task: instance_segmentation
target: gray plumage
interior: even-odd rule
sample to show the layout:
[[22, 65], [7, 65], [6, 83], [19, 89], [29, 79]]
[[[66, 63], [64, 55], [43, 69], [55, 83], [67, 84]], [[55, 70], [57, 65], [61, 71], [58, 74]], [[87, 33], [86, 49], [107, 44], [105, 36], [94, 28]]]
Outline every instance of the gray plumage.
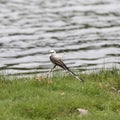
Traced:
[[83, 79], [79, 78], [77, 74], [76, 74], [67, 67], [62, 60], [60, 56], [58, 56], [54, 50], [51, 50], [50, 53], [51, 53], [50, 57], [50, 61], [54, 64], [54, 66], [50, 71], [50, 72], [57, 66], [58, 66], [64, 69], [65, 70], [66, 70], [72, 74], [72, 75], [76, 77], [76, 79], [77, 79], [83, 82]]

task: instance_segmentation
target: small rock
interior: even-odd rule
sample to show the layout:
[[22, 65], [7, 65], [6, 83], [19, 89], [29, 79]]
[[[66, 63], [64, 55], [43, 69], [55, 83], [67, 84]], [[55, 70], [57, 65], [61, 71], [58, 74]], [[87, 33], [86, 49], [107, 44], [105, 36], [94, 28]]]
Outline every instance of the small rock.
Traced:
[[120, 90], [118, 90], [118, 93], [120, 93]]
[[63, 92], [59, 95], [64, 96], [66, 94]]
[[86, 115], [88, 115], [88, 110], [83, 109], [79, 108], [77, 108], [77, 110], [81, 116]]
[[38, 81], [43, 81], [47, 79], [48, 78], [47, 74], [42, 74], [44, 75], [38, 76], [34, 79]]
[[111, 89], [113, 92], [117, 92], [117, 89], [115, 87], [111, 87]]

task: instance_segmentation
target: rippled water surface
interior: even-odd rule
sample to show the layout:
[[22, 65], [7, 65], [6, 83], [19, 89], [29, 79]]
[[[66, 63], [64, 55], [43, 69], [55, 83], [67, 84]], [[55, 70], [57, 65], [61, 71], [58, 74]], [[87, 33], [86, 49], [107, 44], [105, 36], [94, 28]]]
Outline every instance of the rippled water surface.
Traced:
[[18, 74], [23, 73], [25, 74], [37, 72], [42, 72], [46, 71], [51, 67], [51, 63], [49, 61], [49, 50], [54, 49], [60, 54], [65, 53], [64, 58], [64, 62], [70, 67], [75, 68], [79, 70], [83, 71], [94, 69], [98, 69], [105, 66], [109, 68], [113, 66], [120, 68], [120, 0], [1, 0], [0, 3], [0, 72], [5, 72], [11, 74]]

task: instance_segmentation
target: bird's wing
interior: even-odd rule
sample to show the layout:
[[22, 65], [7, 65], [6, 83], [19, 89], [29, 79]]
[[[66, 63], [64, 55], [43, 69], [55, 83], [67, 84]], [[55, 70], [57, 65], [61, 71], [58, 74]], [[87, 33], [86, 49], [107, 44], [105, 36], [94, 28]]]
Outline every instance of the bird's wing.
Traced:
[[59, 57], [51, 56], [50, 55], [50, 59], [52, 63], [61, 67], [66, 70], [67, 69], [69, 69], [67, 67]]

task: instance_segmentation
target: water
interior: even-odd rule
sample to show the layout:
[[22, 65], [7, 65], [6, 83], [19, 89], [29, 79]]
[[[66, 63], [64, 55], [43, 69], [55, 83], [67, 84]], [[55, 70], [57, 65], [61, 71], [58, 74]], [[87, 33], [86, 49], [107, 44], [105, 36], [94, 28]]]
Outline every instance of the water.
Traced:
[[78, 70], [85, 71], [102, 68], [103, 67], [111, 68], [113, 66], [120, 68], [120, 0], [65, 0], [6, 0], [1, 0], [0, 3], [0, 72], [5, 72], [8, 74], [26, 74], [38, 72], [45, 72], [51, 67], [51, 63], [49, 61], [49, 50], [54, 49], [60, 54], [65, 53], [64, 58], [64, 62], [70, 67], [75, 68]]

